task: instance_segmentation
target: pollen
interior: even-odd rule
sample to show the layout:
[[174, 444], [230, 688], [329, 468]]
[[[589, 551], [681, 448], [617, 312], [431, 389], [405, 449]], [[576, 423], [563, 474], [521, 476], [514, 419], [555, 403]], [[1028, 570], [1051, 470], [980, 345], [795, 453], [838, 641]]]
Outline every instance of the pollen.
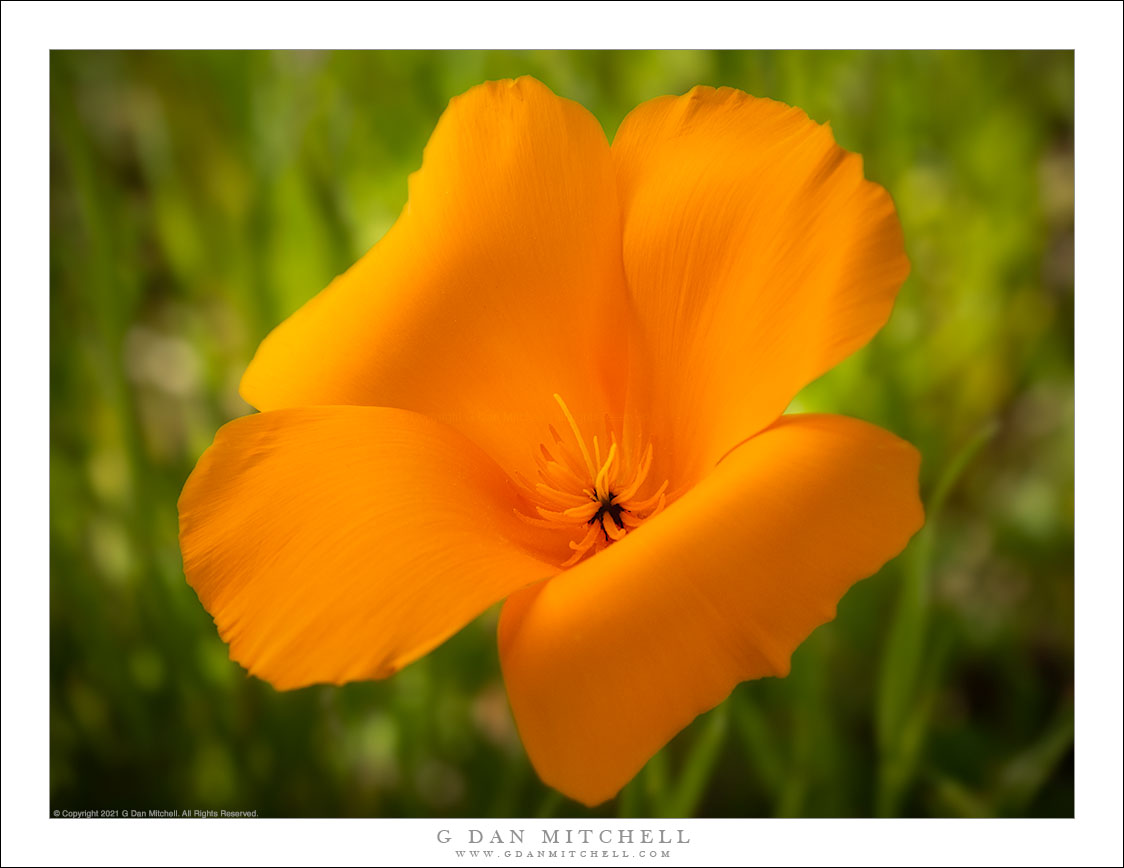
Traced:
[[588, 443], [561, 395], [554, 394], [573, 439], [563, 437], [553, 425], [548, 425], [550, 443], [541, 442], [535, 456], [538, 478], [533, 482], [518, 473], [517, 478], [535, 515], [515, 511], [520, 519], [535, 526], [568, 533], [571, 555], [560, 565], [565, 569], [619, 540], [665, 508], [668, 484], [666, 480], [653, 490], [649, 480], [653, 454], [651, 441], [644, 445], [639, 439], [628, 449], [623, 448], [617, 432], [606, 416], [603, 433]]

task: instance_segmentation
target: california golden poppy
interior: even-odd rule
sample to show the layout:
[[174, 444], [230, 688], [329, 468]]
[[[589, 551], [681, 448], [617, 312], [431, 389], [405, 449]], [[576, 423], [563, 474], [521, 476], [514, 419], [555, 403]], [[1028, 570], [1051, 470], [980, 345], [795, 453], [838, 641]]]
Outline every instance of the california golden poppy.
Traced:
[[798, 390], [867, 342], [885, 322], [909, 268], [894, 207], [886, 191], [863, 178], [861, 161], [798, 109], [725, 87], [644, 102], [625, 119], [611, 146], [594, 116], [530, 78], [486, 83], [451, 101], [426, 148], [401, 217], [377, 245], [265, 339], [242, 379], [241, 394], [261, 412], [226, 424], [200, 459], [180, 498], [180, 535], [186, 576], [240, 664], [280, 689], [385, 677], [423, 655], [500, 599], [499, 652], [511, 706], [530, 759], [545, 782], [590, 806], [610, 798], [675, 734], [746, 679], [787, 674], [791, 653], [815, 627], [831, 619], [842, 593], [901, 551], [923, 520], [917, 489], [919, 457], [914, 447], [870, 423], [829, 415], [781, 415]]

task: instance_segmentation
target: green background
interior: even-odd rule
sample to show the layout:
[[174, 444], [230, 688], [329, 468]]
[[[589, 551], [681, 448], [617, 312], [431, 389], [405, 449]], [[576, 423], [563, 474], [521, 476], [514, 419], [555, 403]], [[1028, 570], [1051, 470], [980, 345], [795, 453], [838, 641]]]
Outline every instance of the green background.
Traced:
[[449, 98], [484, 80], [528, 73], [595, 112], [609, 136], [636, 103], [698, 84], [730, 85], [800, 106], [865, 158], [866, 175], [887, 187], [897, 203], [913, 268], [888, 326], [862, 351], [804, 390], [792, 409], [832, 411], [875, 421], [920, 446], [928, 524], [903, 555], [846, 595], [835, 619], [796, 651], [790, 677], [745, 683], [673, 741], [599, 816], [1073, 815], [1073, 56], [1071, 52], [679, 52], [51, 53], [51, 614], [51, 809], [255, 809], [265, 816], [589, 815], [537, 781], [514, 731], [500, 679], [492, 610], [433, 653], [387, 681], [277, 693], [236, 666], [181, 573], [175, 500], [195, 461], [224, 421], [251, 411], [237, 396], [238, 379], [262, 337], [376, 241], [399, 213], [426, 140]]

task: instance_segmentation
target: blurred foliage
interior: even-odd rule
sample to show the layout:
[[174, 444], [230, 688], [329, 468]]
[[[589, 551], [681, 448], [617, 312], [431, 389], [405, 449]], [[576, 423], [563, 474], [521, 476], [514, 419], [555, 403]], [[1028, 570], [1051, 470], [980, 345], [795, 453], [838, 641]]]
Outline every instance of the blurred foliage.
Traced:
[[793, 409], [836, 411], [882, 424], [921, 447], [928, 524], [906, 553], [844, 597], [836, 621], [818, 630], [796, 653], [790, 677], [746, 683], [672, 742], [600, 815], [822, 816], [903, 815], [1073, 815], [1073, 55], [1069, 52], [350, 52], [53, 53], [51, 58], [51, 808], [255, 808], [266, 816], [587, 815], [536, 780], [512, 725], [496, 660], [494, 610], [432, 654], [385, 682], [277, 693], [236, 666], [182, 575], [177, 543], [176, 497], [195, 461], [224, 421], [251, 411], [237, 396], [236, 384], [261, 337], [379, 239], [400, 210], [424, 144], [449, 98], [486, 79], [529, 73], [595, 112], [611, 136], [627, 111], [647, 98], [704, 83], [730, 85], [800, 106], [832, 127], [841, 144], [864, 155], [867, 175], [889, 188], [899, 207], [913, 268], [890, 323], [869, 346], [800, 394]]

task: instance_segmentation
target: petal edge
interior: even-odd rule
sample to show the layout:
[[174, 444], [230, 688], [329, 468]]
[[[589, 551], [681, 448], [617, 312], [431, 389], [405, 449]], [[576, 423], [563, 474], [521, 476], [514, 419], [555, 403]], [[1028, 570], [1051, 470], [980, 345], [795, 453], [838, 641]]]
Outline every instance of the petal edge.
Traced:
[[639, 106], [625, 118], [612, 144], [620, 191], [626, 276], [644, 343], [640, 365], [651, 370], [660, 388], [638, 412], [650, 418], [677, 420], [661, 447], [671, 468], [662, 475], [683, 477], [684, 485], [704, 475], [727, 450], [775, 421], [799, 390], [865, 344], [888, 320], [898, 289], [910, 271], [892, 198], [881, 186], [863, 177], [862, 157], [836, 145], [830, 126], [814, 123], [803, 110], [727, 88], [697, 87], [682, 97], [660, 97]]
[[511, 485], [496, 465], [455, 431], [419, 415], [395, 409], [364, 407], [317, 407], [272, 411], [236, 419], [221, 429], [187, 481], [179, 501], [181, 547], [187, 579], [214, 620], [234, 660], [280, 689], [385, 677], [433, 648], [486, 608], [515, 590], [556, 572], [523, 548], [525, 529], [513, 518]]
[[912, 446], [873, 425], [836, 416], [786, 416], [734, 451], [698, 486], [629, 537], [548, 582], [513, 595], [503, 607], [499, 632], [501, 662], [514, 715], [530, 759], [545, 782], [591, 807], [613, 796], [659, 749], [697, 715], [714, 707], [742, 680], [788, 673], [790, 655], [815, 627], [834, 618], [837, 601], [854, 582], [872, 574], [902, 550], [924, 520], [917, 491], [918, 453]]

